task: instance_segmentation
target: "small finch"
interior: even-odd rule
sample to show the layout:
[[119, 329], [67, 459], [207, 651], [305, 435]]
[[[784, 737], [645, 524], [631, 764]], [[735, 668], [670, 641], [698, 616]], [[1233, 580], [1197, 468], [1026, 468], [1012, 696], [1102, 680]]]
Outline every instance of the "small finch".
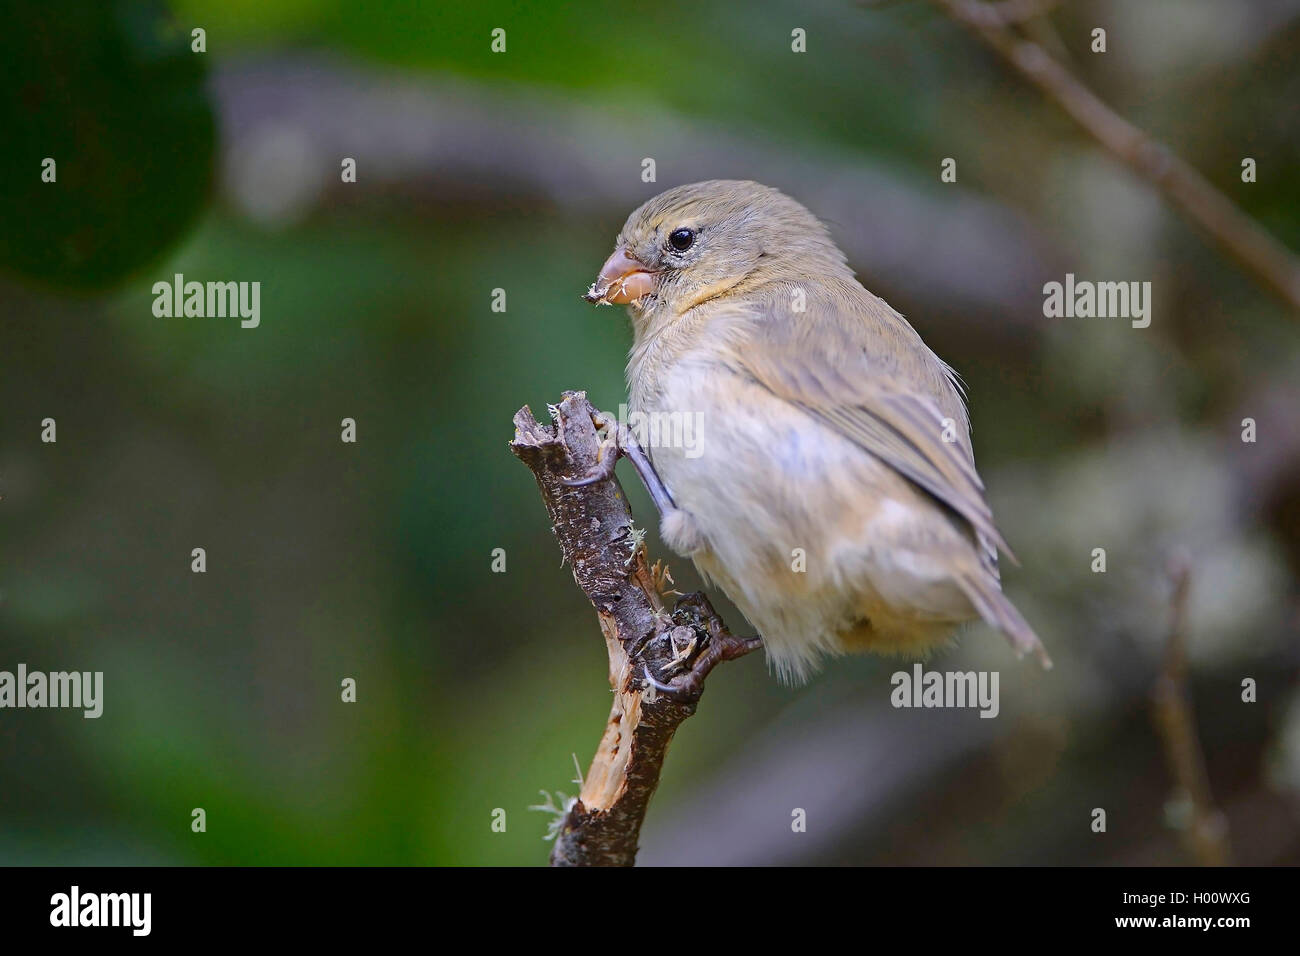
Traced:
[[752, 182], [716, 180], [677, 187], [652, 198], [630, 215], [587, 300], [628, 306], [635, 335], [627, 367], [630, 414], [640, 421], [699, 422], [694, 447], [663, 439], [646, 449], [660, 481], [661, 535], [670, 548], [692, 559], [704, 577], [721, 588], [759, 631], [771, 662], [785, 680], [802, 680], [827, 656], [861, 651], [920, 657], [948, 640], [957, 624], [979, 617], [1004, 633], [1020, 654], [1031, 650], [1051, 666], [1038, 637], [999, 588], [998, 549], [1011, 554], [996, 528], [974, 464], [967, 411], [957, 377], [901, 315], [859, 283], [823, 224], [802, 205], [774, 189]]

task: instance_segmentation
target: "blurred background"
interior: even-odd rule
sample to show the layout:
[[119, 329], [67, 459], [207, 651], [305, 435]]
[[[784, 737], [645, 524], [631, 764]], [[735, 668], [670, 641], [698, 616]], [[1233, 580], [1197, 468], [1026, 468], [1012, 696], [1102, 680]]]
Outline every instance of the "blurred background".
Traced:
[[[609, 710], [605, 652], [594, 614], [563, 566], [531, 475], [507, 450], [513, 412], [582, 387], [604, 409], [624, 402], [625, 317], [580, 302], [628, 212], [657, 191], [704, 178], [753, 178], [785, 190], [826, 220], [866, 286], [889, 300], [968, 382], [976, 451], [998, 521], [1022, 562], [1003, 581], [1057, 662], [1044, 674], [980, 626], [928, 666], [1001, 671], [1001, 716], [890, 708], [892, 659], [839, 659], [805, 687], [780, 686], [758, 654], [716, 672], [698, 713], [679, 733], [642, 833], [642, 864], [1184, 864], [1188, 801], [1175, 789], [1150, 700], [1173, 613], [1170, 560], [1186, 562], [1190, 691], [1213, 796], [1239, 863], [1300, 863], [1300, 425], [1298, 319], [965, 32], [924, 0], [623, 5], [262, 0], [68, 4], [15, 0], [6, 13], [0, 201], [0, 669], [104, 671], [104, 712], [0, 710], [0, 862], [8, 864], [544, 864], [549, 850], [539, 791], [574, 793], [574, 754], [585, 771]], [[1292, 249], [1300, 249], [1300, 1], [1068, 0], [1031, 26], [1037, 39], [1112, 106], [1173, 148]], [[1152, 281], [1153, 322], [1044, 317], [1042, 286], [1069, 271], [1084, 279]], [[260, 327], [220, 318], [157, 318], [151, 287], [173, 278], [261, 282]], [[622, 477], [655, 557], [665, 557], [648, 499], [630, 471]], [[682, 591], [699, 585], [686, 561], [670, 561]], [[1241, 158], [1257, 160], [1258, 182], [1241, 182]], [[1108, 30], [1107, 53], [1089, 52], [1097, 26]], [[57, 182], [41, 182], [42, 158], [57, 159]], [[340, 681], [355, 678], [357, 702], [340, 702]], [[790, 831], [794, 807], [807, 810], [807, 833]], [[341, 419], [356, 419], [357, 442], [341, 442]], [[1093, 808], [1107, 810], [1107, 833], [1091, 832]], [[40, 441], [44, 418], [57, 421], [57, 444]], [[943, 159], [956, 159], [957, 182], [940, 182]], [[206, 809], [207, 832], [190, 831], [194, 807]], [[193, 548], [206, 549], [207, 572], [191, 572]], [[806, 30], [807, 53], [791, 52], [793, 29]], [[715, 593], [734, 630], [744, 619]]]

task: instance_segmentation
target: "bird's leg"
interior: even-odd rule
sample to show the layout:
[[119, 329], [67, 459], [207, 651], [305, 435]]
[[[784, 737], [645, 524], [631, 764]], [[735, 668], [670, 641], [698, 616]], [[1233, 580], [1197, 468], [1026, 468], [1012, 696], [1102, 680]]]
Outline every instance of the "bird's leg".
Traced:
[[661, 517], [676, 509], [670, 494], [655, 470], [648, 456], [625, 425], [621, 426], [620, 447], [623, 453], [632, 463]]
[[562, 483], [571, 487], [578, 487], [592, 484], [612, 477], [619, 455], [626, 457], [633, 465], [651, 497], [661, 517], [676, 509], [670, 494], [657, 474], [649, 458], [627, 426], [619, 422], [609, 412], [600, 412], [595, 417], [595, 421], [607, 429], [608, 437], [603, 441], [598, 466], [587, 475], [562, 479]]
[[[723, 661], [734, 660], [760, 648], [763, 640], [758, 636], [744, 638], [733, 635], [718, 616], [705, 596], [699, 592], [685, 597], [675, 607], [675, 616], [684, 613], [695, 618], [707, 633], [703, 648], [685, 673], [666, 683], [657, 680], [650, 671], [648, 665], [643, 666], [643, 675], [647, 684], [654, 687], [656, 691], [678, 700], [693, 702], [700, 697], [705, 679], [715, 666]], [[674, 640], [675, 656], [669, 667], [679, 666], [684, 662], [681, 650]]]
[[647, 684], [654, 687], [657, 692], [678, 700], [689, 701], [697, 700], [702, 693], [704, 680], [716, 665], [722, 662], [739, 658], [761, 647], [762, 643], [761, 637], [740, 638], [728, 634], [725, 640], [711, 639], [686, 673], [665, 683], [654, 678], [647, 665], [643, 665], [643, 676]]

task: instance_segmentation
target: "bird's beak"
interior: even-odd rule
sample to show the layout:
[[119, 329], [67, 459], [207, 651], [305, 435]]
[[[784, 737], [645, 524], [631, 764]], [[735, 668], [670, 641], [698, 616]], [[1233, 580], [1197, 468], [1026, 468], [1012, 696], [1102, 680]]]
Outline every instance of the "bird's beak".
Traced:
[[644, 263], [628, 254], [624, 248], [620, 247], [605, 261], [597, 279], [583, 297], [586, 301], [596, 304], [632, 304], [654, 290], [655, 276]]

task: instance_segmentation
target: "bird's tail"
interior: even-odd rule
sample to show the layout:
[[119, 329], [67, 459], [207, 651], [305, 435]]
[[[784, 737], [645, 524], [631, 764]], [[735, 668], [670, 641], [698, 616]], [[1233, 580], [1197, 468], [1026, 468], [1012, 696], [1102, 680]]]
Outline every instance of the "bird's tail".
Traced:
[[1044, 669], [1051, 669], [1052, 662], [1045, 648], [1033, 630], [1020, 613], [999, 588], [996, 580], [983, 576], [971, 576], [963, 575], [958, 578], [958, 583], [984, 621], [1002, 632], [1020, 656], [1032, 651]]

